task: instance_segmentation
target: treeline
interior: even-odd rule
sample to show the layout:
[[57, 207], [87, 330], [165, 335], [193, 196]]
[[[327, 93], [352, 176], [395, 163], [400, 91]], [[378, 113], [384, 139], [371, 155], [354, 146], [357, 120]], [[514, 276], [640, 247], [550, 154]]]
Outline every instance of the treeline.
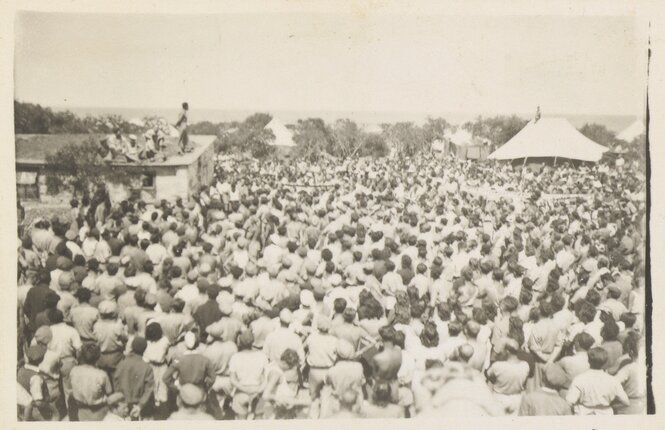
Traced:
[[[430, 149], [433, 141], [444, 140], [448, 133], [454, 131], [456, 127], [443, 118], [430, 118], [421, 125], [410, 122], [385, 123], [380, 125], [380, 129], [368, 131], [350, 119], [341, 119], [328, 124], [322, 118], [305, 118], [287, 126], [293, 132], [296, 154], [311, 160], [327, 155], [344, 158], [355, 156], [383, 157], [393, 151], [399, 156], [410, 156]], [[143, 125], [134, 124], [117, 115], [90, 116], [80, 117], [68, 111], [60, 112], [36, 104], [19, 102], [14, 100], [15, 133], [44, 134], [67, 133], [110, 133], [119, 128], [123, 133], [141, 133], [153, 126], [167, 126], [166, 120], [157, 118], [142, 118]], [[215, 144], [218, 151], [229, 152], [247, 152], [258, 159], [269, 155], [275, 150], [269, 144], [274, 137], [265, 127], [272, 118], [267, 113], [256, 113], [241, 121], [213, 123], [207, 120], [189, 125], [190, 134], [217, 135]], [[459, 126], [471, 133], [473, 137], [488, 141], [496, 148], [504, 144], [525, 126], [527, 121], [515, 115], [507, 116], [500, 115], [486, 118], [480, 116]], [[592, 140], [611, 148], [618, 144], [615, 134], [604, 126], [597, 124], [587, 124], [579, 130]]]

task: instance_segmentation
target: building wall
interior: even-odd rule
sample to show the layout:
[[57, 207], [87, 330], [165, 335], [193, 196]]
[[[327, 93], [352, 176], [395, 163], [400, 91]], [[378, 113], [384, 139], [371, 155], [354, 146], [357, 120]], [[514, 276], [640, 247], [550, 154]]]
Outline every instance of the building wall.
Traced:
[[155, 175], [155, 199], [158, 200], [164, 199], [169, 200], [173, 200], [179, 197], [186, 199], [188, 198], [188, 166], [178, 166], [173, 168], [167, 168], [156, 170]]

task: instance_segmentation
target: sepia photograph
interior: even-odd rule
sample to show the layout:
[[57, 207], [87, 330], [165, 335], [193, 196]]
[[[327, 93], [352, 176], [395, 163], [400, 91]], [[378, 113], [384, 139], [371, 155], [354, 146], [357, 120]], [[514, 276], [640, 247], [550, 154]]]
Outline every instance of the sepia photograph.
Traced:
[[5, 242], [15, 252], [16, 326], [4, 339], [16, 345], [16, 362], [5, 365], [16, 375], [16, 421], [309, 420], [325, 419], [647, 415], [655, 413], [651, 374], [652, 308], [649, 245], [649, 21], [635, 15], [474, 15], [355, 13], [79, 13], [23, 10], [14, 15], [13, 120], [16, 222]]

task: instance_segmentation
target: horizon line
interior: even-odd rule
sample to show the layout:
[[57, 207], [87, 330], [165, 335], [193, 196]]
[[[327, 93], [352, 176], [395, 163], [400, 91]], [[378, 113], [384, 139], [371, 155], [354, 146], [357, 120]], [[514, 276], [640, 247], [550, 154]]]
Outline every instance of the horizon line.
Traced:
[[[207, 107], [190, 108], [190, 113], [192, 110], [211, 111], [235, 111], [261, 113], [282, 112], [315, 112], [338, 113], [359, 112], [357, 113], [391, 114], [424, 115], [430, 116], [450, 114], [457, 115], [491, 116], [502, 115], [533, 116], [535, 111], [531, 112], [507, 111], [480, 112], [458, 111], [411, 111], [389, 110], [351, 109], [327, 109], [323, 108], [309, 109], [277, 108], [245, 108], [223, 107]], [[179, 110], [179, 106], [170, 107], [150, 106], [87, 106], [81, 105], [75, 106], [53, 105], [49, 105], [37, 102], [14, 99], [17, 102], [38, 104], [44, 107], [49, 107], [53, 109], [64, 110], [76, 109], [117, 110], [127, 109], [136, 110]], [[557, 115], [566, 116], [606, 116], [644, 118], [645, 112], [640, 114], [634, 113], [577, 112], [569, 112], [553, 111], [551, 113], [541, 107], [541, 115], [546, 116], [553, 116]]]

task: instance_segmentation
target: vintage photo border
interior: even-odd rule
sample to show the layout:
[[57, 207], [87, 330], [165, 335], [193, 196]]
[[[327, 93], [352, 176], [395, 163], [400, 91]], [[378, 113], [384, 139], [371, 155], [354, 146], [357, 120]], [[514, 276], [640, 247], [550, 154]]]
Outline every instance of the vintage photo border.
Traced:
[[[216, 13], [348, 13], [363, 17], [374, 14], [506, 15], [567, 15], [571, 16], [598, 15], [634, 16], [650, 26], [649, 64], [647, 110], [647, 160], [651, 162], [647, 170], [647, 206], [650, 210], [647, 216], [647, 310], [647, 358], [649, 390], [648, 399], [649, 411], [656, 410], [652, 416], [600, 417], [469, 418], [464, 420], [456, 419], [430, 423], [423, 419], [391, 421], [388, 425], [398, 428], [426, 425], [445, 427], [458, 425], [475, 427], [490, 424], [498, 428], [509, 427], [513, 429], [554, 428], [573, 425], [577, 428], [600, 429], [611, 428], [656, 429], [665, 427], [665, 381], [662, 370], [665, 347], [657, 330], [654, 337], [653, 327], [665, 327], [665, 316], [657, 311], [663, 298], [662, 287], [665, 277], [665, 218], [665, 180], [665, 122], [665, 1], [628, 1], [618, 2], [578, 0], [542, 1], [507, 0], [451, 2], [447, 1], [309, 0], [192, 1], [186, 2], [169, 0], [153, 1], [32, 0], [0, 3], [0, 76], [2, 99], [0, 120], [3, 142], [0, 158], [2, 176], [0, 200], [5, 204], [0, 216], [0, 238], [6, 246], [0, 248], [0, 272], [5, 293], [0, 301], [1, 382], [0, 407], [0, 428], [29, 427], [39, 425], [34, 423], [16, 423], [15, 364], [16, 303], [15, 186], [13, 117], [13, 81], [14, 19], [16, 10], [80, 13], [180, 13], [193, 14]], [[221, 425], [237, 428], [259, 425], [263, 428], [302, 428], [314, 425], [326, 428], [338, 428], [338, 421], [298, 421], [230, 422], [209, 424], [212, 429]], [[372, 428], [387, 425], [381, 421], [354, 420], [343, 425], [353, 427]], [[140, 422], [140, 428], [162, 428], [182, 426], [166, 422]], [[67, 422], [49, 423], [49, 428], [67, 428]], [[101, 427], [112, 427], [101, 423]]]

